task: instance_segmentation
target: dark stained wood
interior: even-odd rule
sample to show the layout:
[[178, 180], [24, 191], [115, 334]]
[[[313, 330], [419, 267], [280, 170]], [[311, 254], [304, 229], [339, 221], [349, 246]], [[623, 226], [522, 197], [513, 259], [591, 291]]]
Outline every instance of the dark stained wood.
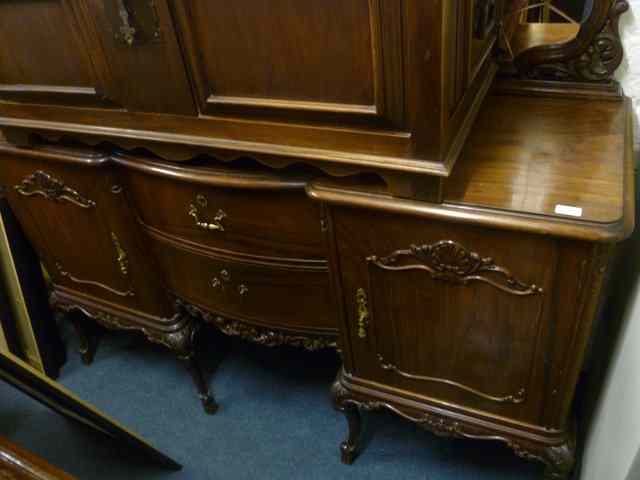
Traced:
[[[353, 0], [339, 2], [290, 0], [238, 2], [201, 1], [187, 2], [129, 0], [122, 16], [115, 3], [82, 0], [72, 5], [86, 32], [86, 41], [77, 44], [73, 56], [90, 56], [100, 68], [100, 89], [87, 80], [77, 81], [85, 89], [95, 88], [114, 105], [113, 109], [75, 108], [79, 102], [51, 106], [55, 88], [44, 91], [47, 101], [41, 102], [25, 97], [18, 102], [0, 101], [0, 127], [14, 127], [56, 135], [64, 133], [95, 144], [108, 140], [123, 147], [142, 146], [173, 159], [195, 149], [256, 154], [256, 159], [272, 167], [304, 161], [341, 176], [359, 172], [404, 173], [445, 176], [450, 173], [497, 70], [489, 55], [497, 37], [495, 18], [487, 19], [483, 38], [475, 38], [474, 0], [428, 3], [417, 0]], [[29, 50], [46, 40], [52, 29], [40, 31], [36, 37], [6, 59], [0, 55], [0, 66], [18, 61], [30, 68], [48, 70], [47, 63], [32, 67]], [[440, 184], [425, 181], [420, 188], [406, 188], [406, 181], [395, 193], [439, 201]], [[70, 13], [60, 7], [72, 2], [48, 0], [37, 4], [57, 6], [58, 20], [68, 22]], [[5, 5], [11, 19], [24, 13], [16, 0]], [[133, 30], [129, 45], [120, 33], [123, 28]], [[50, 49], [63, 50], [52, 41]], [[189, 147], [179, 155], [177, 146]], [[17, 43], [12, 36], [5, 44]]]
[[[634, 227], [633, 134], [629, 102], [593, 101], [588, 103], [597, 114], [590, 117], [579, 100], [491, 97], [463, 157], [445, 190], [445, 204], [433, 205], [389, 196], [381, 183], [363, 179], [313, 181], [307, 190], [310, 196], [325, 203], [333, 291], [340, 322], [344, 366], [333, 387], [334, 406], [346, 415], [350, 434], [340, 447], [344, 463], [351, 463], [361, 448], [359, 410], [386, 409], [439, 435], [505, 442], [517, 455], [546, 463], [546, 479], [568, 479], [575, 461], [575, 443], [570, 407], [586, 351], [614, 243], [628, 236]], [[547, 202], [583, 199], [585, 216], [580, 221], [548, 211]], [[578, 138], [589, 146], [588, 152], [577, 146]]]
[[555, 209], [557, 204], [579, 207], [583, 212], [579, 220], [602, 223], [614, 223], [622, 220], [624, 206], [625, 132], [628, 127], [629, 109], [625, 102], [548, 99], [538, 99], [516, 96], [492, 96], [486, 103], [478, 119], [478, 123], [452, 176], [447, 179], [444, 194], [445, 202], [489, 207], [551, 217], [557, 216]]
[[[223, 252], [231, 251], [255, 258], [274, 257], [286, 258], [293, 261], [315, 260], [318, 265], [325, 265], [326, 254], [321, 230], [319, 205], [307, 200], [304, 190], [309, 178], [303, 176], [275, 174], [258, 169], [252, 173], [248, 167], [242, 171], [221, 166], [215, 168], [175, 166], [132, 157], [118, 157], [115, 161], [126, 167], [123, 172], [126, 178], [128, 195], [136, 207], [141, 221], [146, 225], [182, 239], [186, 242], [207, 246]], [[220, 227], [225, 230], [208, 230], [198, 226], [193, 212], [201, 222], [212, 222], [222, 212]]]
[[[192, 366], [194, 354], [194, 337], [197, 329], [192, 319], [176, 311], [158, 279], [159, 274], [142, 237], [117, 175], [117, 168], [109, 157], [99, 152], [84, 149], [54, 148], [19, 149], [3, 143], [0, 147], [0, 181], [5, 187], [8, 200], [39, 255], [52, 280], [51, 304], [59, 310], [70, 312], [78, 311], [107, 327], [141, 331], [151, 341], [165, 345]], [[215, 402], [202, 382], [196, 382], [203, 405], [210, 414], [216, 411]], [[88, 343], [82, 357], [89, 360], [92, 353]]]
[[153, 240], [150, 245], [164, 274], [168, 289], [181, 298], [225, 317], [271, 328], [325, 334], [335, 334], [336, 322], [330, 310], [329, 280], [326, 266], [296, 264], [283, 261], [252, 261], [227, 254], [223, 255], [204, 248], [186, 244], [180, 240], [152, 230], [146, 230]]
[[0, 436], [0, 478], [8, 480], [73, 480], [75, 478], [27, 450], [9, 441], [7, 438]]
[[[590, 115], [581, 100], [542, 99], [513, 96], [494, 96], [489, 99], [455, 173], [446, 183], [443, 204], [432, 204], [415, 201], [392, 201], [383, 184], [351, 180], [317, 179], [307, 190], [311, 198], [336, 204], [375, 208], [382, 211], [445, 220], [454, 223], [471, 224], [593, 241], [615, 242], [624, 239], [633, 231], [635, 214], [633, 171], [633, 124], [629, 102], [592, 101], [588, 103], [597, 115]], [[557, 204], [583, 208], [582, 217], [557, 214], [554, 209]], [[533, 138], [529, 133], [533, 128], [539, 134]], [[563, 122], [561, 115], [573, 119]]]
[[131, 47], [116, 36], [122, 22], [118, 9], [118, 2], [105, 2], [97, 0], [83, 0], [92, 22], [113, 76], [115, 95], [123, 106], [129, 110], [134, 111], [195, 115], [196, 111], [191, 93], [188, 79], [181, 56], [178, 41], [172, 22], [170, 11], [166, 0], [128, 0], [126, 4], [131, 14], [131, 20], [137, 28], [136, 36]]
[[[300, 109], [312, 111], [341, 111], [364, 115], [378, 115], [375, 83], [382, 80], [378, 56], [380, 48], [377, 28], [379, 1], [357, 0], [346, 2], [338, 0], [307, 1], [302, 9], [298, 0], [283, 0], [267, 1], [239, 0], [232, 4], [222, 1], [176, 2], [178, 16], [185, 41], [188, 58], [198, 90], [201, 111], [214, 114], [228, 106], [251, 108], [271, 108]], [[331, 68], [318, 68], [322, 65], [331, 65]]]
[[[66, 0], [44, 0], [40, 1], [16, 1], [2, 2], [0, 12], [0, 100], [33, 102], [38, 103], [59, 103], [72, 106], [83, 105], [109, 106], [109, 94], [112, 84], [107, 67], [90, 28], [86, 23], [85, 11], [80, 3]], [[25, 25], [26, 17], [30, 23]]]
[[[23, 224], [29, 225], [25, 231], [40, 253], [54, 283], [112, 302], [120, 303], [156, 316], [170, 318], [173, 314], [173, 309], [163, 293], [148, 280], [154, 276], [133, 224], [133, 219], [107, 156], [83, 157], [81, 153], [61, 155], [53, 150], [46, 153], [52, 160], [58, 155], [65, 159], [61, 162], [36, 160], [26, 157], [22, 151], [5, 147], [0, 150], [5, 167], [1, 169], [2, 183], [8, 186], [7, 196], [14, 211]], [[75, 201], [69, 193], [47, 195], [47, 187], [72, 189], [78, 194]], [[78, 255], [74, 248], [82, 248], [83, 256]], [[20, 156], [20, 162], [15, 161], [16, 155]]]
[[[550, 473], [564, 479], [573, 466], [573, 443], [569, 408], [589, 335], [608, 258], [607, 246], [531, 234], [460, 225], [361, 208], [337, 205], [330, 208], [330, 235], [340, 272], [335, 294], [341, 303], [343, 344], [345, 349], [345, 370], [338, 379], [337, 403], [343, 406], [358, 405], [368, 410], [386, 408], [441, 435], [503, 441], [525, 458], [537, 458], [547, 462]], [[552, 451], [563, 451], [556, 462]], [[354, 453], [359, 446], [351, 444], [348, 450]]]
[[[339, 348], [345, 364], [332, 389], [334, 405], [347, 416], [350, 434], [341, 447], [343, 462], [352, 463], [360, 447], [360, 410], [386, 409], [439, 435], [505, 442], [520, 457], [545, 462], [549, 479], [565, 480], [573, 468], [576, 451], [570, 409], [612, 248], [635, 228], [631, 106], [609, 78], [622, 57], [616, 23], [626, 4], [625, 0], [600, 0], [572, 44], [525, 50], [487, 100], [497, 68], [493, 61], [500, 15], [520, 1], [460, 0], [426, 2], [418, 0], [335, 0], [129, 1], [123, 13], [104, 2], [41, 0], [29, 8], [53, 9], [48, 27], [72, 13], [87, 40], [74, 43], [73, 56], [92, 54], [91, 69], [77, 60], [69, 71], [71, 88], [106, 88], [102, 108], [83, 104], [66, 90], [50, 88], [41, 103], [28, 96], [0, 97], [0, 125], [7, 140], [24, 148], [0, 144], [0, 183], [9, 188], [10, 203], [53, 277], [52, 304], [62, 312], [80, 312], [107, 327], [142, 331], [149, 340], [170, 347], [189, 367], [206, 410], [213, 413], [217, 407], [195, 362], [194, 340], [201, 323], [210, 323], [222, 332], [269, 346], [292, 345], [309, 349]], [[30, 35], [17, 60], [0, 56], [0, 67], [26, 61], [26, 78], [39, 74], [48, 86], [56, 83], [30, 63], [28, 53], [50, 30]], [[16, 35], [17, 0], [8, 0], [2, 8], [12, 22], [6, 35]], [[605, 65], [594, 64], [594, 41], [612, 47]], [[102, 150], [71, 145], [69, 137]]]

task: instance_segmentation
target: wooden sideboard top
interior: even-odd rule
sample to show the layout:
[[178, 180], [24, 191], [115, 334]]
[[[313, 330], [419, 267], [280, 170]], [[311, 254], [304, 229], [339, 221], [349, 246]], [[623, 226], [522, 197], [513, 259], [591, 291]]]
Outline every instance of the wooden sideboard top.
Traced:
[[[623, 101], [545, 98], [494, 95], [487, 99], [465, 149], [445, 187], [443, 205], [391, 198], [378, 185], [364, 186], [337, 180], [318, 180], [307, 190], [312, 197], [325, 201], [469, 223], [598, 241], [615, 241], [626, 237], [634, 228], [633, 137], [630, 105]], [[581, 216], [563, 215], [567, 207], [581, 209]]]
[[466, 147], [446, 185], [444, 197], [446, 202], [489, 207], [539, 215], [557, 216], [556, 205], [570, 206], [582, 209], [582, 220], [601, 223], [617, 222], [624, 214], [624, 165], [628, 108], [623, 101], [587, 101], [580, 99], [536, 98], [498, 95], [491, 97], [482, 110]]

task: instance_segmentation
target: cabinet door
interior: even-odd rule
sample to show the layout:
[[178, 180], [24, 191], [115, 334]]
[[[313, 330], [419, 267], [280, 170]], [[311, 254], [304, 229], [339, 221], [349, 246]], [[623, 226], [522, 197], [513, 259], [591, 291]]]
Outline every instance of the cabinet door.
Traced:
[[175, 2], [177, 21], [183, 41], [186, 60], [193, 74], [200, 112], [211, 115], [228, 114], [248, 116], [282, 115], [310, 120], [356, 119], [381, 124], [402, 123], [404, 99], [402, 54], [403, 0], [194, 0]]
[[136, 226], [112, 167], [105, 159], [69, 155], [64, 162], [24, 158], [16, 159], [0, 153], [0, 173], [12, 208], [36, 249], [56, 286], [75, 295], [130, 308], [147, 314], [165, 318], [172, 315], [167, 298], [153, 279], [157, 278], [137, 235]]
[[343, 270], [343, 296], [346, 308], [346, 325], [353, 354], [352, 372], [360, 378], [380, 382], [435, 401], [530, 419], [538, 415], [539, 375], [544, 362], [544, 348], [540, 348], [547, 322], [555, 251], [554, 240], [434, 223], [430, 225], [400, 217], [341, 214], [335, 220], [340, 264]]
[[66, 0], [2, 0], [0, 4], [0, 100], [36, 103], [94, 106], [110, 106], [108, 73], [101, 50], [86, 27], [86, 15], [81, 2]]
[[194, 102], [171, 16], [166, 0], [125, 0], [119, 1], [83, 0], [91, 14], [91, 18], [111, 69], [114, 81], [114, 91], [119, 101], [127, 110], [134, 111], [191, 115], [195, 114]]

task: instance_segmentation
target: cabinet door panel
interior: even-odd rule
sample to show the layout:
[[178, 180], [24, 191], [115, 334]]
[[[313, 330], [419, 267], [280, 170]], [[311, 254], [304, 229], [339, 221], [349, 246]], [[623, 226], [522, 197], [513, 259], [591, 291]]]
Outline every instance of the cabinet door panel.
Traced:
[[[401, 56], [402, 2], [385, 0], [240, 0], [232, 2], [220, 0], [197, 0], [190, 2], [176, 2], [176, 11], [184, 41], [187, 59], [194, 74], [202, 113], [214, 114], [230, 112], [248, 114], [264, 114], [277, 111], [300, 112], [320, 118], [345, 114], [363, 118], [399, 117], [397, 105], [402, 103], [402, 66], [389, 63], [383, 76], [381, 42], [393, 53]], [[380, 12], [387, 7], [391, 12], [383, 17]], [[395, 91], [389, 90], [392, 83]]]
[[105, 78], [107, 69], [101, 62], [100, 49], [89, 48], [91, 35], [85, 30], [84, 14], [80, 3], [73, 3], [67, 0], [5, 0], [0, 3], [0, 100], [106, 106], [111, 104], [106, 98]]
[[168, 299], [153, 279], [158, 278], [150, 264], [148, 253], [141, 244], [134, 220], [112, 166], [108, 165], [106, 160], [71, 157], [65, 162], [32, 160], [23, 157], [18, 160], [3, 154], [0, 158], [0, 175], [12, 208], [40, 256], [55, 285], [100, 300], [165, 318], [172, 315]]
[[[353, 353], [353, 372], [359, 377], [383, 382], [409, 392], [418, 392], [435, 401], [532, 418], [539, 413], [536, 409], [540, 369], [544, 362], [540, 349], [550, 308], [550, 295], [556, 246], [551, 239], [540, 240], [514, 234], [478, 230], [434, 223], [429, 225], [378, 215], [376, 220], [366, 216], [339, 214], [335, 220], [343, 277], [343, 292], [347, 313], [346, 322]], [[363, 323], [359, 321], [363, 303], [368, 314]]]

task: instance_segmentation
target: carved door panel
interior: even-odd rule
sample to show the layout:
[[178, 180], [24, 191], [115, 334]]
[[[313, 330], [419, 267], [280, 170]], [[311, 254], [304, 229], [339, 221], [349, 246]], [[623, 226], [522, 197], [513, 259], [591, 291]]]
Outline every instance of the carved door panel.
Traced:
[[2, 0], [0, 4], [0, 100], [34, 103], [103, 106], [113, 106], [110, 95], [110, 80], [104, 57], [91, 31], [87, 27], [88, 14], [82, 2], [66, 0]]
[[211, 115], [274, 116], [322, 121], [348, 120], [400, 127], [404, 120], [404, 84], [402, 58], [403, 0], [234, 0], [175, 1], [177, 22], [183, 41], [185, 57], [193, 75], [200, 112]]
[[[544, 363], [539, 346], [544, 336], [553, 269], [554, 243], [550, 240], [539, 240], [515, 234], [475, 230], [435, 223], [427, 226], [400, 218], [377, 221], [365, 216], [365, 222], [349, 215], [351, 227], [339, 215], [335, 223], [341, 252], [339, 259], [343, 269], [343, 296], [346, 308], [346, 320], [353, 356], [352, 372], [358, 377], [381, 382], [440, 402], [518, 416], [535, 415], [540, 369]], [[358, 238], [358, 246], [353, 245], [353, 238]], [[365, 226], [367, 221], [376, 227]]]
[[[168, 312], [167, 299], [153, 288], [153, 276], [148, 270], [147, 261], [141, 254], [121, 187], [115, 181], [114, 172], [106, 159], [72, 159], [64, 163], [22, 159], [11, 161], [11, 168], [0, 169], [10, 203], [30, 239], [36, 248], [55, 285], [76, 293], [149, 313], [164, 316]], [[84, 161], [86, 166], [72, 165], [74, 161], [80, 164]]]

